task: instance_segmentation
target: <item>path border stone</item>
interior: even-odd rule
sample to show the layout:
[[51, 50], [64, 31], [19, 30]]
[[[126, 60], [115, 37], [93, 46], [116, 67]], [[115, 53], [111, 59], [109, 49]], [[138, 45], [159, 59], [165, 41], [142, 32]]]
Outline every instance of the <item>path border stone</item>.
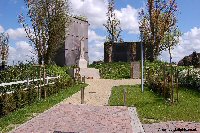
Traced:
[[128, 107], [129, 114], [131, 118], [131, 124], [133, 132], [134, 133], [145, 133], [142, 125], [138, 117], [137, 112], [135, 107]]

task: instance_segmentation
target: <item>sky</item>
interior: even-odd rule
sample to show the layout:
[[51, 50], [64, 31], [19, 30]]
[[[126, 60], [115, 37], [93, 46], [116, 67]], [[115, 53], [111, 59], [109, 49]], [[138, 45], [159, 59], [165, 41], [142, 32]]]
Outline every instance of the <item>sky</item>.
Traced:
[[[26, 37], [24, 30], [18, 22], [18, 16], [20, 13], [27, 14], [27, 9], [24, 0], [0, 0], [0, 32], [7, 32], [10, 38], [9, 41], [10, 48], [9, 49], [9, 57], [8, 62], [11, 66], [14, 60], [14, 63], [21, 61], [31, 60], [31, 57], [34, 57], [33, 52], [33, 48]], [[93, 60], [94, 61], [103, 60], [103, 46], [107, 34], [106, 29], [102, 26], [106, 22], [107, 16], [106, 18], [107, 6], [108, 0], [69, 0], [70, 4], [70, 9], [73, 14], [86, 16], [90, 24], [88, 31], [89, 37], [89, 59], [91, 64]], [[172, 54], [172, 61], [177, 62], [185, 56], [191, 54], [193, 51], [200, 52], [200, 7], [200, 0], [177, 0], [178, 8], [177, 16], [178, 20], [178, 27], [182, 33], [179, 44], [173, 49]], [[122, 33], [122, 37], [124, 41], [139, 41], [138, 18], [138, 12], [143, 8], [145, 8], [146, 0], [115, 0], [116, 7], [115, 12], [117, 17], [121, 22]], [[165, 61], [169, 61], [169, 55], [167, 51], [164, 51], [159, 58]]]

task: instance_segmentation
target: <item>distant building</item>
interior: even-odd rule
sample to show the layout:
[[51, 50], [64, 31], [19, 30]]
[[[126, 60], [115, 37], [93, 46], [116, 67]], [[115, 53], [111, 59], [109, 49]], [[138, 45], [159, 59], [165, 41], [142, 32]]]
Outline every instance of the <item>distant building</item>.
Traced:
[[68, 66], [77, 65], [80, 57], [81, 44], [81, 40], [84, 40], [84, 52], [85, 50], [84, 59], [88, 62], [89, 62], [88, 51], [88, 25], [89, 27], [88, 21], [82, 20], [78, 18], [72, 18], [71, 21], [70, 25], [68, 29], [66, 29], [67, 36], [65, 41], [65, 45], [60, 49], [59, 49], [55, 58], [55, 63], [60, 66]]
[[137, 61], [141, 59], [141, 43], [139, 42], [124, 42], [114, 43], [112, 44], [108, 42], [104, 43], [104, 62], [128, 62]]

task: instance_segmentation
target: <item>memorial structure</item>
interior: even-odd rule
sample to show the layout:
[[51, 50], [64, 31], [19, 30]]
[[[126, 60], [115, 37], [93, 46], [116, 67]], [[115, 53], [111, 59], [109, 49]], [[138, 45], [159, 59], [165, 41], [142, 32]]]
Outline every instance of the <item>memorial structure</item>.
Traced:
[[105, 43], [104, 44], [104, 62], [128, 62], [139, 61], [141, 58], [141, 42], [119, 42], [111, 44], [112, 43], [107, 42]]
[[86, 68], [89, 61], [88, 52], [88, 25], [89, 27], [88, 21], [82, 20], [78, 18], [72, 18], [70, 23], [69, 28], [66, 29], [66, 33], [67, 33], [64, 47], [63, 47], [58, 51], [56, 56], [55, 59], [55, 63], [60, 66], [79, 66], [85, 68]]

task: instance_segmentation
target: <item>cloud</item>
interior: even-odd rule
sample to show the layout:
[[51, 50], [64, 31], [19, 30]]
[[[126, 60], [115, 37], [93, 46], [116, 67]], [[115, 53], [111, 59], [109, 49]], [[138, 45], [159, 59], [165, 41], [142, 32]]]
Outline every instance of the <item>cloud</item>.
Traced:
[[91, 64], [94, 61], [103, 60], [104, 52], [104, 46], [105, 38], [104, 36], [100, 36], [93, 30], [89, 29], [88, 35], [89, 37], [89, 59]]
[[129, 5], [128, 4], [126, 8], [122, 8], [119, 10], [115, 10], [116, 16], [120, 21], [121, 22], [121, 26], [122, 30], [128, 31], [128, 33], [134, 34], [138, 34], [139, 32], [138, 14], [138, 10]]
[[10, 39], [17, 40], [25, 40], [26, 38], [26, 34], [23, 28], [20, 28], [14, 29], [11, 28], [6, 31], [9, 35]]
[[[195, 27], [193, 28], [189, 31], [183, 34], [180, 38], [180, 45], [177, 45], [172, 51], [172, 59], [173, 57], [172, 61], [177, 62], [183, 58], [184, 56], [188, 56], [188, 55], [192, 54], [193, 51], [200, 52], [200, 26], [199, 28]], [[168, 51], [164, 51], [161, 56], [162, 59], [166, 61], [170, 60], [169, 59], [169, 56]]]
[[[106, 12], [107, 14], [107, 10], [108, 0], [70, 0], [73, 14], [82, 15], [87, 17], [89, 22], [92, 29], [100, 28], [103, 29], [103, 24], [105, 24], [107, 19]], [[128, 4], [126, 8], [122, 8], [119, 10], [115, 9], [116, 16], [121, 22], [121, 28], [129, 33], [133, 34], [137, 34], [139, 33], [138, 22], [138, 9], [136, 9], [129, 5]]]
[[[96, 30], [98, 29], [102, 30], [105, 29], [102, 24], [105, 24], [107, 20], [107, 15], [106, 17], [107, 10], [108, 0], [70, 0], [70, 5], [74, 14], [79, 15], [85, 16], [87, 17], [90, 24], [90, 28], [88, 32], [89, 36], [89, 53], [90, 63], [96, 60], [102, 60], [104, 55], [104, 50], [103, 46], [106, 37], [97, 35]], [[138, 9], [136, 9], [129, 5], [128, 4], [125, 8], [117, 9], [115, 10], [116, 16], [121, 22], [121, 26], [122, 30], [131, 34], [137, 34], [139, 33], [138, 26]]]
[[91, 28], [102, 28], [104, 23], [106, 22], [106, 18], [107, 6], [107, 0], [70, 0], [71, 5], [73, 14], [78, 15], [86, 16], [87, 17], [89, 22], [91, 26]]
[[16, 63], [19, 61], [21, 62], [24, 61], [31, 61], [31, 57], [32, 58], [36, 59], [36, 56], [32, 53], [34, 50], [27, 42], [23, 41], [20, 41], [16, 43], [15, 47], [11, 46], [10, 45], [9, 49], [8, 64], [11, 65], [13, 64], [13, 60], [15, 64]]
[[95, 31], [90, 29], [88, 30], [89, 42], [89, 43], [94, 41], [98, 42], [99, 40], [100, 42], [105, 40], [106, 37], [104, 37], [97, 35]]
[[4, 32], [4, 28], [0, 25], [0, 33], [3, 32]]

